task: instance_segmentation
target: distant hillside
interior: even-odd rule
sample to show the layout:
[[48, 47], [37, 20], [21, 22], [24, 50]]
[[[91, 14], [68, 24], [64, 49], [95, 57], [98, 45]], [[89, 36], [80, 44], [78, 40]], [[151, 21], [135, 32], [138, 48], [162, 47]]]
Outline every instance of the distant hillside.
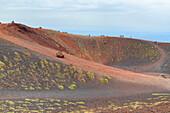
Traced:
[[[76, 35], [66, 33], [57, 31], [50, 30], [39, 28], [31, 28], [21, 24], [10, 24], [10, 27], [7, 27], [5, 24], [3, 28], [4, 29], [4, 33], [7, 33], [13, 36], [19, 37], [30, 41], [35, 42], [41, 45], [65, 52], [76, 56], [85, 59], [93, 61], [110, 66], [119, 67], [125, 69], [126, 69], [130, 66], [137, 66], [146, 65], [152, 63], [154, 63], [159, 60], [162, 54], [160, 50], [160, 49], [157, 48], [157, 44], [155, 44], [152, 42], [134, 39], [125, 38], [113, 37], [107, 37], [103, 36], [95, 37]], [[169, 48], [163, 46], [165, 45], [161, 43], [161, 47], [167, 51], [169, 51]]]

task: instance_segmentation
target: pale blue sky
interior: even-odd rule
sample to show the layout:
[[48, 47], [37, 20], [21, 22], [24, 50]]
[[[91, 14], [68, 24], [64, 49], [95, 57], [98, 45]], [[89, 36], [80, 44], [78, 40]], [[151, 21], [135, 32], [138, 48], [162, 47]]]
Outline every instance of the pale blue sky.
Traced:
[[[25, 24], [34, 27], [42, 26], [43, 27], [57, 30], [68, 31], [75, 33], [89, 31], [89, 33], [97, 32], [102, 34], [109, 35], [126, 32], [169, 32], [170, 28], [170, 0], [0, 0], [0, 22], [9, 22], [13, 20], [17, 22]], [[164, 37], [164, 41], [170, 42], [170, 36], [165, 38]], [[147, 40], [152, 40], [151, 38]]]

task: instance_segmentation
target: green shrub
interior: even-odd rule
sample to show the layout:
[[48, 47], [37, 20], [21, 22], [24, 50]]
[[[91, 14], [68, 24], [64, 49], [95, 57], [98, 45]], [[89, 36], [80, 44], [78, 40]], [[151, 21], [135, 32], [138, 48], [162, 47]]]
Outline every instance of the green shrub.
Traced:
[[104, 83], [104, 79], [102, 78], [100, 78], [100, 82], [103, 83]]
[[76, 82], [74, 81], [71, 83], [76, 84]]
[[69, 70], [66, 68], [65, 67], [64, 72], [67, 72]]
[[100, 78], [100, 82], [103, 83], [108, 83], [108, 79]]
[[85, 103], [81, 101], [82, 102], [76, 102], [76, 104], [85, 104]]
[[50, 66], [54, 66], [53, 63], [50, 62], [50, 64], [49, 62]]
[[89, 78], [91, 78], [92, 81], [94, 78], [94, 74], [92, 72], [88, 72], [87, 74]]
[[6, 71], [2, 68], [0, 68], [0, 71]]
[[56, 63], [54, 64], [56, 65], [58, 69], [60, 69], [60, 65]]
[[32, 54], [24, 52], [23, 54], [28, 57], [32, 56], [30, 55]]
[[4, 63], [0, 61], [0, 68], [4, 66], [6, 65]]
[[79, 82], [84, 82], [85, 84], [86, 80], [83, 78], [79, 80], [81, 81]]
[[108, 79], [104, 79], [104, 83], [108, 83]]
[[77, 69], [75, 68], [77, 67], [73, 66], [74, 71]]
[[12, 101], [7, 102], [11, 105], [12, 105], [16, 104]]
[[113, 79], [112, 78], [108, 76], [106, 78], [109, 80]]
[[64, 86], [60, 85], [58, 85], [59, 90], [60, 89], [64, 89]]
[[38, 90], [41, 90], [41, 87], [37, 87]]
[[35, 88], [31, 87], [28, 89], [25, 88], [25, 90], [35, 90]]
[[45, 66], [43, 61], [41, 59], [40, 63], [42, 68], [46, 67]]
[[84, 72], [81, 70], [77, 70], [78, 73], [81, 74]]
[[45, 87], [45, 90], [49, 90], [49, 88], [47, 87]]
[[73, 84], [68, 87], [70, 89], [75, 89], [76, 88], [76, 84]]
[[17, 56], [16, 57], [20, 58], [20, 57], [19, 53], [15, 52], [13, 53]]
[[44, 60], [44, 63], [47, 64], [48, 64], [48, 62], [45, 58]]
[[4, 61], [8, 61], [8, 59], [5, 55], [4, 57]]

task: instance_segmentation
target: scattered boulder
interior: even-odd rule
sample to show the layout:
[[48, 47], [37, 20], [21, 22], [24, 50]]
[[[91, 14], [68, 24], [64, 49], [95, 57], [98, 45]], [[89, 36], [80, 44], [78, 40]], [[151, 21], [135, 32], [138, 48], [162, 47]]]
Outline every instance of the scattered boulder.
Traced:
[[64, 58], [64, 54], [60, 51], [57, 51], [56, 56], [60, 58]]
[[161, 77], [165, 78], [166, 80], [167, 78], [167, 76], [162, 74], [161, 73]]

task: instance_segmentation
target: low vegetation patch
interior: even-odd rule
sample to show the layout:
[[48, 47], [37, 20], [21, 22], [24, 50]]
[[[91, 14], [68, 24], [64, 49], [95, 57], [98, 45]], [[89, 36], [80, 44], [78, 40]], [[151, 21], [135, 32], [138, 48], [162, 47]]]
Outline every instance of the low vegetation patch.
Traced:
[[60, 85], [58, 85], [59, 90], [60, 89], [64, 89], [64, 86]]
[[74, 89], [78, 87], [80, 83], [85, 83], [86, 81], [90, 81], [95, 79], [95, 77], [93, 73], [92, 72], [88, 72], [88, 73], [80, 69], [76, 69], [76, 67], [72, 65], [65, 65], [61, 63], [57, 63], [56, 61], [53, 61], [45, 59], [39, 59], [35, 57], [29, 53], [23, 52], [16, 52], [12, 53], [8, 53], [8, 55], [4, 56], [2, 56], [0, 60], [2, 60], [0, 63], [2, 68], [0, 68], [0, 84], [3, 89], [10, 89], [31, 90], [39, 90], [60, 89]]
[[87, 73], [87, 74], [90, 79], [93, 80], [95, 76], [94, 77], [94, 73], [90, 72]]
[[104, 105], [96, 105], [90, 104], [90, 107], [87, 102], [79, 101], [74, 101], [62, 100], [54, 98], [47, 98], [43, 99], [33, 98], [28, 98], [16, 100], [9, 100], [11, 99], [1, 100], [0, 103], [0, 112], [78, 112], [82, 113], [87, 112], [134, 112], [138, 113], [136, 112], [153, 111], [158, 111], [157, 107], [156, 106], [164, 104], [170, 104], [169, 100], [170, 98], [170, 94], [166, 93], [154, 93], [150, 96], [147, 96], [149, 97], [142, 100], [144, 101], [135, 101], [127, 100], [127, 102], [120, 103], [120, 104], [111, 99]]
[[80, 101], [72, 101], [62, 100], [51, 98], [42, 99], [26, 98], [27, 99], [17, 100], [1, 100], [0, 103], [0, 112], [6, 113], [9, 112], [28, 112], [35, 113], [52, 112], [71, 112], [76, 111], [74, 112], [81, 110], [83, 111], [83, 109], [87, 108], [84, 102]]
[[106, 84], [111, 80], [113, 79], [109, 76], [105, 76], [107, 77], [101, 78], [99, 79], [101, 83], [106, 83]]
[[100, 78], [100, 82], [103, 83], [108, 83], [108, 79]]
[[0, 68], [1, 68], [6, 65], [1, 61], [0, 62]]
[[76, 88], [76, 84], [73, 84], [68, 87], [68, 88], [72, 90]]

